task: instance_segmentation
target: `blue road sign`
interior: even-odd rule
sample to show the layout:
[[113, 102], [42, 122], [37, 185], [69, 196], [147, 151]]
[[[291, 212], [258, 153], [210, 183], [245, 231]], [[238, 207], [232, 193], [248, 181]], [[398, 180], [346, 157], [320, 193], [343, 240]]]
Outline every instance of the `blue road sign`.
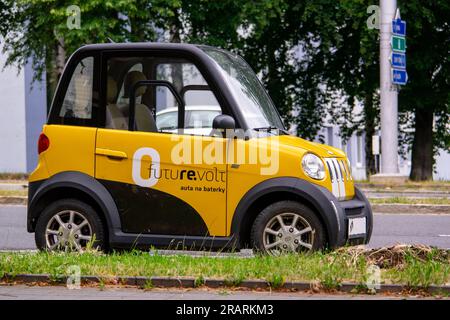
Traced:
[[402, 85], [406, 85], [408, 78], [406, 70], [402, 69], [397, 69], [393, 68], [392, 71], [392, 82], [393, 84]]
[[401, 53], [393, 52], [391, 58], [391, 63], [393, 67], [398, 68], [406, 68], [406, 55], [403, 53]]
[[402, 20], [399, 18], [392, 21], [392, 32], [394, 35], [405, 36], [406, 36], [406, 21]]

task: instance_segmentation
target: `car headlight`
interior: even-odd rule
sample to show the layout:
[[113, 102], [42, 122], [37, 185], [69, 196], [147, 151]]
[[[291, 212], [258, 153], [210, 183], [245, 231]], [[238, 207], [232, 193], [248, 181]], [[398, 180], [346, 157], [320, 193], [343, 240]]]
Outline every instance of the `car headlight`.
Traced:
[[304, 172], [310, 177], [314, 179], [321, 180], [325, 177], [325, 170], [323, 161], [317, 156], [316, 155], [311, 153], [308, 153], [303, 156], [302, 161], [302, 167]]

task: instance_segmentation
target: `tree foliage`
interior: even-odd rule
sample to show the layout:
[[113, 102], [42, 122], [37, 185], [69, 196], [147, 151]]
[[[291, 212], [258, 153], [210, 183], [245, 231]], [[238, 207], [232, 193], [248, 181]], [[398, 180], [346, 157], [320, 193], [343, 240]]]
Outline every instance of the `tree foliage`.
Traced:
[[416, 0], [405, 2], [402, 6], [402, 18], [408, 20], [407, 33], [407, 47], [409, 84], [400, 91], [399, 104], [402, 111], [414, 113], [414, 134], [412, 138], [412, 163], [411, 180], [432, 180], [433, 156], [439, 148], [450, 151], [450, 19], [450, 2], [443, 0], [425, 2]]

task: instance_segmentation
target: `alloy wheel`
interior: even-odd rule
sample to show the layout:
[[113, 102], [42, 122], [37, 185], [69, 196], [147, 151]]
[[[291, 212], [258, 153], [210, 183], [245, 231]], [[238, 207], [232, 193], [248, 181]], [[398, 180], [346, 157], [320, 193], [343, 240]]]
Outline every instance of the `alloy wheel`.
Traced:
[[314, 236], [314, 231], [311, 226], [310, 223], [298, 214], [294, 213], [281, 213], [269, 220], [264, 229], [263, 236], [263, 243], [266, 251], [272, 254], [277, 254], [290, 252], [309, 251], [313, 248]]
[[48, 250], [62, 250], [66, 251], [73, 250], [79, 251], [86, 247], [93, 237], [92, 227], [87, 219], [82, 213], [71, 210], [64, 210], [54, 215], [48, 222], [45, 233], [46, 241]]

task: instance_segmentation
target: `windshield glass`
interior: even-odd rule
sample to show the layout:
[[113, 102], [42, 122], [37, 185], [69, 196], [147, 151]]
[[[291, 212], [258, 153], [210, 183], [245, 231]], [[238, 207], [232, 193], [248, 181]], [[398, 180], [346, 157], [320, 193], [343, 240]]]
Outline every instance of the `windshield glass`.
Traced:
[[231, 90], [234, 97], [239, 105], [241, 111], [250, 129], [274, 127], [280, 129], [284, 129], [282, 122], [276, 109], [267, 93], [256, 75], [248, 64], [239, 56], [224, 51], [209, 47], [201, 47], [201, 49], [215, 61], [219, 65], [225, 79]]

